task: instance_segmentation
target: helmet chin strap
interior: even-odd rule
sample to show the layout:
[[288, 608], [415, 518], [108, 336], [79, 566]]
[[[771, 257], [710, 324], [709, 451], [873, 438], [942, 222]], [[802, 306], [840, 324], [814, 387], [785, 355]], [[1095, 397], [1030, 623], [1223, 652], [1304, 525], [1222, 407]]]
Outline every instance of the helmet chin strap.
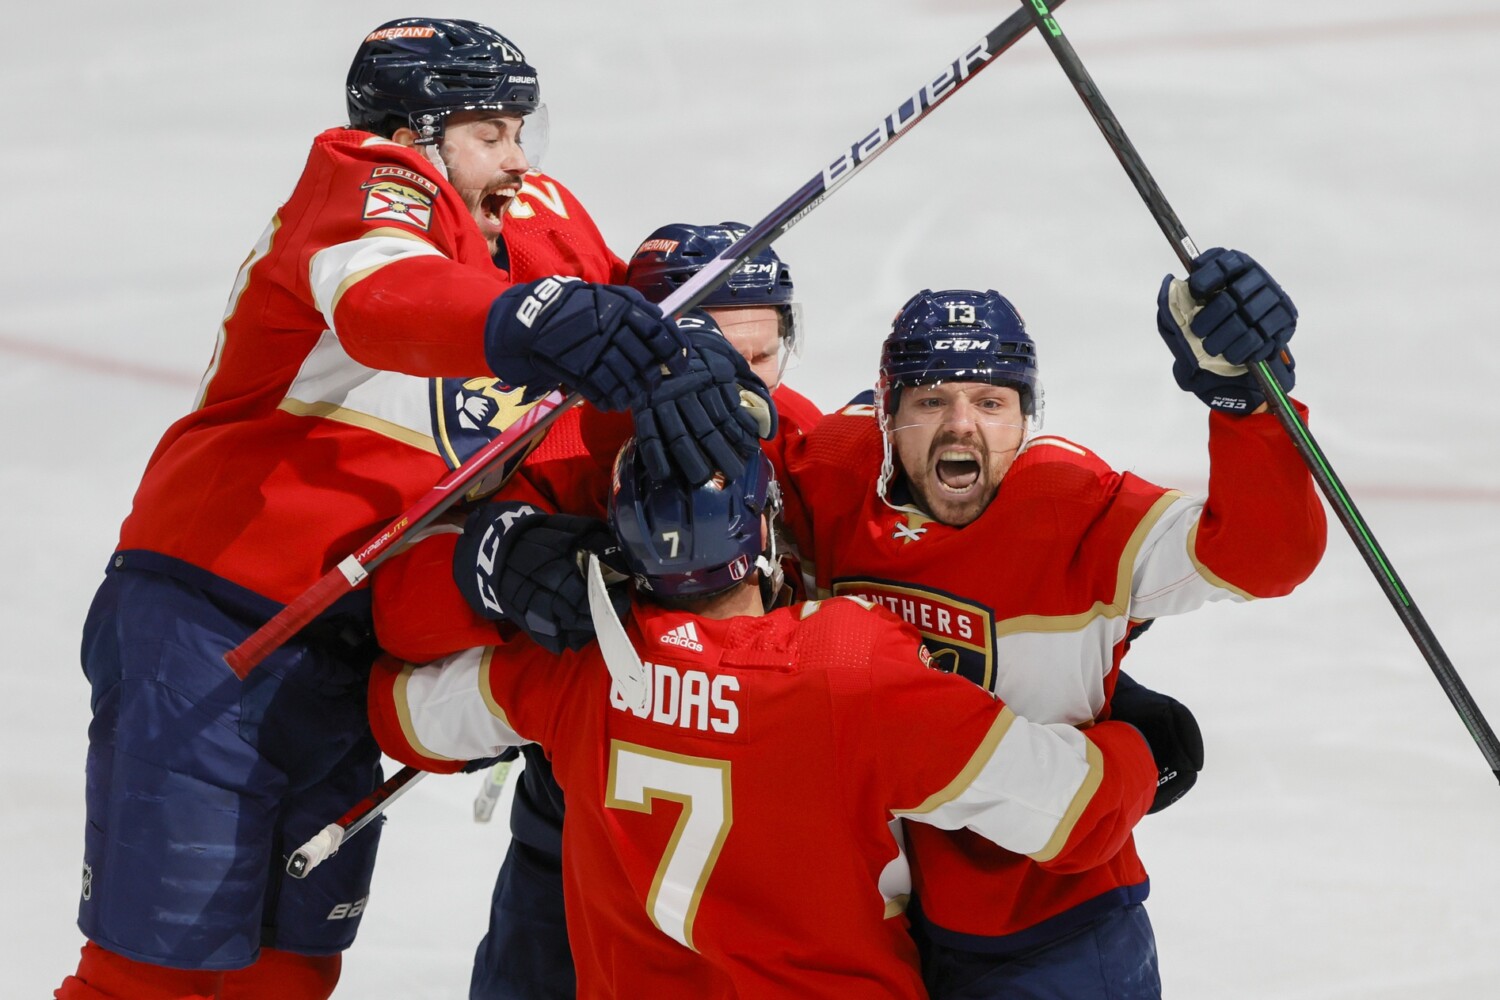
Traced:
[[426, 158], [431, 162], [444, 180], [449, 180], [448, 167], [440, 152], [442, 141], [440, 137], [437, 141], [423, 144], [418, 147]]
[[770, 612], [778, 606], [785, 586], [784, 571], [777, 550], [776, 532], [773, 521], [769, 527], [767, 548], [757, 557], [754, 565], [759, 573], [759, 587], [762, 604], [765, 611]]
[[779, 560], [772, 555], [762, 554], [756, 558], [755, 566], [759, 573], [759, 589], [762, 605], [765, 611], [769, 612], [781, 606], [783, 594], [786, 589], [784, 571]]

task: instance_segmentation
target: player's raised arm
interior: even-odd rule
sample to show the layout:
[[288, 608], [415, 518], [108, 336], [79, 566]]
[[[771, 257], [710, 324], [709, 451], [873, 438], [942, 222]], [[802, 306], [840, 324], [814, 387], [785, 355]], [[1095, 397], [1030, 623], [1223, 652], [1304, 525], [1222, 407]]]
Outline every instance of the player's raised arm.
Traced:
[[[1294, 365], [1288, 344], [1296, 329], [1297, 311], [1290, 298], [1263, 267], [1246, 254], [1214, 248], [1196, 258], [1187, 281], [1164, 277], [1158, 296], [1157, 329], [1174, 356], [1173, 375], [1181, 388], [1199, 397], [1210, 409], [1210, 469], [1208, 497], [1179, 500], [1153, 524], [1134, 563], [1134, 615], [1148, 617], [1190, 610], [1209, 600], [1284, 596], [1307, 578], [1320, 560], [1326, 541], [1326, 518], [1304, 463], [1272, 414], [1246, 365], [1265, 359], [1284, 391], [1295, 384]], [[1307, 407], [1293, 401], [1304, 420]]]

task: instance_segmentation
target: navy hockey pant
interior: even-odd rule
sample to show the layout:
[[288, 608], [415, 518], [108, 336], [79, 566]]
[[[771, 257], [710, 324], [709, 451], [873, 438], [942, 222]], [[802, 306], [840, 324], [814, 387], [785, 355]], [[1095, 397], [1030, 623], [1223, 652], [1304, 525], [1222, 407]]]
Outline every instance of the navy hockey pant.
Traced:
[[1161, 989], [1153, 931], [1143, 904], [1136, 903], [1109, 910], [1104, 916], [1056, 941], [1019, 953], [996, 955], [956, 949], [930, 942], [923, 949], [924, 975], [932, 1000], [1160, 1000]]
[[315, 625], [267, 659], [242, 683], [220, 658], [258, 624], [256, 616], [167, 575], [112, 569], [97, 593], [84, 626], [83, 664], [93, 692], [87, 764], [87, 819], [79, 928], [102, 947], [138, 961], [184, 969], [239, 969], [256, 961], [261, 945], [308, 955], [330, 955], [352, 944], [367, 895], [380, 830], [373, 824], [304, 881], [284, 875], [285, 856], [380, 784], [379, 754], [364, 711], [370, 648]]
[[564, 916], [564, 892], [561, 865], [561, 828], [564, 806], [562, 795], [541, 748], [531, 745], [521, 748], [526, 762], [518, 781], [511, 812], [512, 841], [498, 877], [492, 899], [489, 927], [477, 950], [471, 979], [470, 1000], [571, 1000], [576, 994], [576, 979]]

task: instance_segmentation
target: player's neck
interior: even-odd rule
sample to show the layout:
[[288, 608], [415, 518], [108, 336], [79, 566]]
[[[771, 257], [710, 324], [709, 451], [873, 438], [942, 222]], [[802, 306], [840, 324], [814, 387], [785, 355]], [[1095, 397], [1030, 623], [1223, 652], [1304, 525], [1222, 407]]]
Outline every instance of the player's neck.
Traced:
[[758, 576], [753, 576], [731, 591], [707, 601], [700, 607], [693, 609], [697, 615], [710, 619], [724, 619], [742, 616], [762, 616], [765, 612], [761, 597]]

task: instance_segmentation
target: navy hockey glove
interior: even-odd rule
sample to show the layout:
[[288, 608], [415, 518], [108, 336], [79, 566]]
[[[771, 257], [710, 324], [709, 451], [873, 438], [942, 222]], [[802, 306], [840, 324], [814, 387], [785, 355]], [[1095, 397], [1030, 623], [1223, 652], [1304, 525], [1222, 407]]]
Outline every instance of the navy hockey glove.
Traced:
[[636, 440], [649, 475], [659, 480], [669, 479], [675, 469], [692, 486], [707, 482], [716, 469], [733, 479], [744, 472], [746, 460], [759, 448], [759, 441], [775, 434], [776, 414], [768, 390], [740, 354], [705, 313], [693, 311], [679, 318], [679, 327], [693, 347], [686, 371], [664, 379], [660, 384], [640, 394], [631, 406]]
[[1121, 671], [1111, 703], [1110, 719], [1127, 723], [1138, 729], [1146, 739], [1158, 768], [1158, 785], [1150, 813], [1161, 811], [1185, 795], [1195, 784], [1204, 762], [1204, 749], [1201, 731], [1192, 712], [1175, 699], [1145, 687]]
[[683, 353], [686, 342], [676, 325], [635, 289], [584, 282], [575, 278], [552, 276], [511, 288], [497, 298], [490, 308], [486, 325], [485, 355], [493, 373], [508, 384], [528, 387], [532, 399], [561, 384], [573, 389], [602, 410], [622, 410], [645, 387], [659, 384], [665, 372], [682, 370], [687, 363]]
[[1238, 251], [1213, 248], [1195, 258], [1187, 282], [1166, 275], [1158, 295], [1157, 329], [1174, 356], [1173, 375], [1181, 388], [1198, 396], [1212, 408], [1236, 414], [1250, 413], [1266, 400], [1247, 364], [1265, 360], [1284, 392], [1295, 385], [1294, 362], [1287, 345], [1295, 330], [1298, 313], [1290, 298], [1254, 259]]
[[[497, 502], [483, 505], [470, 514], [454, 553], [454, 580], [472, 609], [486, 618], [506, 620], [528, 634], [539, 645], [553, 653], [580, 648], [594, 637], [584, 576], [579, 567], [579, 553], [595, 552], [608, 564], [620, 563], [618, 546], [605, 523], [593, 518], [543, 513], [531, 505], [517, 502]], [[628, 601], [621, 588], [616, 599], [616, 612], [623, 614]]]

